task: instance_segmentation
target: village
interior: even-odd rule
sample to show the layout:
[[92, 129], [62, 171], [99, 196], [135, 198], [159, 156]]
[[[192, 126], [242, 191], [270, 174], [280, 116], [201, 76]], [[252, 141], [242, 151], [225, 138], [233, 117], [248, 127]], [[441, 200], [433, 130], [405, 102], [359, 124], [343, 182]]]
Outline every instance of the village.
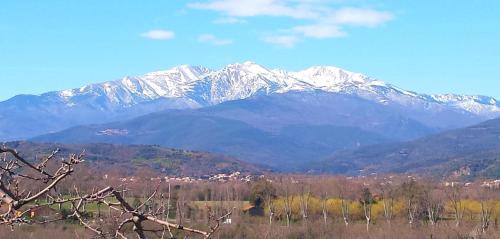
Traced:
[[[220, 182], [222, 183], [227, 182], [245, 182], [249, 183], [264, 179], [269, 182], [273, 182], [273, 175], [258, 175], [244, 174], [238, 171], [235, 172], [214, 174], [212, 175], [205, 175], [197, 177], [193, 176], [163, 176], [151, 177], [150, 181], [160, 182], [175, 183]], [[446, 187], [458, 187], [456, 186], [465, 187], [478, 186], [483, 188], [496, 189], [500, 189], [500, 179], [492, 179], [490, 180], [480, 180], [472, 182], [466, 181], [443, 181], [442, 185]], [[369, 177], [365, 176], [359, 176], [355, 177], [349, 176], [345, 180], [361, 180], [366, 179], [369, 181], [380, 179], [376, 176]], [[136, 176], [131, 176], [129, 177], [120, 177], [118, 181], [125, 182], [136, 182], [139, 178]], [[386, 182], [390, 184], [395, 176], [388, 176], [383, 178]], [[406, 178], [418, 181], [423, 179], [419, 177], [408, 175]], [[293, 177], [290, 177], [290, 182], [296, 184], [300, 182]], [[110, 179], [108, 173], [103, 176], [104, 180]], [[368, 187], [369, 183], [363, 183]]]
[[[172, 183], [172, 182], [181, 183], [209, 182], [226, 182], [233, 181], [250, 182], [255, 181], [266, 177], [263, 175], [257, 175], [243, 174], [238, 171], [230, 173], [223, 173], [211, 175], [206, 175], [198, 177], [190, 176], [168, 176], [160, 177], [162, 176], [154, 177], [150, 178], [151, 181], [163, 182], [167, 182]], [[132, 176], [128, 177], [123, 177], [119, 178], [119, 181], [124, 182], [134, 182], [138, 180], [138, 176]], [[110, 179], [110, 177], [107, 173], [103, 177], [104, 180]]]

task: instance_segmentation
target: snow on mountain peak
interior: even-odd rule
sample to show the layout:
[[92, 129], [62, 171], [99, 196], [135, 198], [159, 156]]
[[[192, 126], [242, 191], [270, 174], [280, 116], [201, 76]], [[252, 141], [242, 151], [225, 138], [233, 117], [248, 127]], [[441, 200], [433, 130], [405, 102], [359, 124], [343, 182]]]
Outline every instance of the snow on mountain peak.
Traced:
[[497, 103], [496, 99], [493, 98], [488, 96], [474, 95], [467, 95], [447, 94], [442, 94], [440, 95], [432, 95], [433, 98], [438, 101], [443, 102], [451, 102], [468, 101], [472, 101], [483, 104], [496, 105]]
[[228, 65], [219, 70], [213, 70], [200, 66], [180, 65], [164, 71], [157, 71], [134, 77], [125, 77], [120, 80], [85, 86], [78, 89], [60, 91], [56, 94], [69, 106], [73, 106], [86, 97], [91, 100], [101, 99], [99, 104], [106, 104], [130, 106], [142, 102], [162, 98], [173, 98], [184, 99], [202, 105], [212, 105], [227, 101], [246, 98], [259, 94], [266, 94], [283, 93], [291, 91], [309, 91], [320, 90], [354, 95], [383, 104], [397, 104], [412, 107], [419, 104], [426, 108], [430, 103], [454, 108], [475, 114], [493, 116], [500, 115], [500, 104], [493, 98], [484, 96], [440, 95], [426, 95], [404, 90], [373, 78], [332, 66], [313, 66], [301, 71], [294, 72], [278, 69], [269, 70], [265, 67], [250, 61]]
[[432, 99], [440, 103], [451, 105], [457, 107], [476, 114], [485, 115], [492, 117], [497, 117], [500, 112], [500, 104], [497, 100], [492, 97], [478, 95], [474, 96], [468, 95], [446, 94], [439, 95], [431, 95]]
[[75, 95], [73, 94], [75, 94], [73, 90], [62, 90], [64, 91], [60, 91], [59, 94], [62, 98], [69, 98], [73, 96]]
[[238, 71], [242, 72], [246, 74], [254, 74], [252, 75], [259, 74], [269, 74], [270, 70], [260, 65], [250, 61], [247, 61], [243, 63], [238, 63], [230, 64], [223, 68], [221, 71]]
[[350, 72], [337, 67], [331, 66], [314, 66], [304, 70], [290, 73], [291, 75], [308, 83], [317, 87], [324, 88], [332, 88], [338, 87], [345, 84], [364, 84], [371, 81], [367, 76], [357, 73]]
[[209, 69], [201, 66], [181, 65], [167, 70], [147, 73], [143, 76], [145, 79], [154, 79], [160, 77], [169, 77], [184, 81], [185, 82], [189, 82], [201, 79], [205, 75], [213, 71]]

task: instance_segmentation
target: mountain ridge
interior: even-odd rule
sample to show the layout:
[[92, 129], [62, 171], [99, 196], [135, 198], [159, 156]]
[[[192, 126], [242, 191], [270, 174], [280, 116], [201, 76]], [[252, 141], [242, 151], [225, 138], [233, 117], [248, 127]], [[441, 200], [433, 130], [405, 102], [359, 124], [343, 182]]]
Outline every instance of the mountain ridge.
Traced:
[[[50, 92], [39, 95], [19, 95], [0, 103], [0, 140], [26, 139], [37, 135], [59, 131], [72, 126], [108, 122], [133, 118], [144, 114], [171, 109], [193, 109], [216, 105], [224, 102], [250, 98], [254, 96], [280, 94], [291, 92], [305, 92], [322, 91], [356, 96], [383, 105], [410, 112], [413, 116], [431, 127], [446, 129], [466, 126], [485, 120], [500, 116], [500, 103], [492, 97], [483, 96], [441, 95], [427, 95], [401, 89], [377, 79], [331, 66], [314, 66], [301, 71], [293, 72], [277, 69], [270, 70], [253, 62], [245, 62], [228, 65], [219, 70], [213, 70], [200, 66], [181, 65], [168, 70], [152, 72], [139, 76], [128, 76], [118, 80], [87, 85], [79, 88]], [[422, 112], [451, 112], [455, 115], [460, 115], [459, 120], [434, 121], [432, 116], [422, 118]]]
[[[282, 93], [290, 91], [311, 90], [321, 90], [329, 92], [347, 92], [353, 86], [364, 87], [368, 86], [375, 87], [385, 87], [399, 93], [438, 103], [450, 103], [468, 101], [484, 105], [495, 106], [494, 112], [500, 112], [500, 103], [495, 98], [481, 95], [437, 94], [421, 94], [403, 89], [374, 78], [369, 77], [360, 73], [356, 73], [333, 66], [313, 66], [300, 71], [293, 72], [280, 69], [274, 69], [270, 70], [253, 62], [248, 61], [243, 63], [230, 64], [219, 70], [212, 70], [202, 66], [180, 65], [167, 70], [150, 72], [140, 76], [127, 76], [121, 79], [86, 85], [79, 88], [48, 92], [40, 95], [28, 95], [32, 96], [41, 96], [58, 94], [61, 99], [69, 100], [81, 94], [94, 94], [105, 93], [111, 102], [115, 101], [119, 98], [126, 105], [137, 103], [132, 96], [137, 94], [144, 99], [171, 98], [179, 98], [184, 97], [193, 91], [193, 83], [208, 81], [217, 83], [230, 76], [235, 78], [247, 76], [251, 79], [241, 79], [232, 83], [255, 83], [253, 93], [264, 87], [271, 85], [269, 93]], [[215, 104], [230, 100], [249, 98], [252, 94], [247, 95], [230, 94], [225, 98], [205, 99], [208, 103]], [[120, 95], [123, 88], [130, 94]], [[246, 85], [232, 85], [235, 89]], [[468, 112], [474, 109], [464, 107]]]

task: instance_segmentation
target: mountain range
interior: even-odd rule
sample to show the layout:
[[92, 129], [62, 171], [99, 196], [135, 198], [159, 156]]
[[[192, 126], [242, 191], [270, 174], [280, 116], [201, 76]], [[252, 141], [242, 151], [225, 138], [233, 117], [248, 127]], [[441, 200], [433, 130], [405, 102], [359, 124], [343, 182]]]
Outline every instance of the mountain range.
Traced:
[[128, 77], [118, 80], [84, 86], [80, 88], [46, 93], [39, 95], [19, 95], [0, 103], [0, 140], [24, 139], [46, 133], [59, 131], [73, 126], [108, 122], [133, 118], [145, 114], [171, 109], [191, 109], [207, 107], [230, 101], [265, 95], [275, 95], [290, 92], [299, 92], [306, 93], [318, 91], [355, 96], [389, 108], [394, 108], [432, 128], [443, 129], [460, 127], [500, 116], [500, 103], [492, 97], [480, 96], [468, 96], [448, 94], [444, 95], [434, 95], [420, 94], [402, 89], [367, 76], [330, 66], [315, 66], [295, 73], [277, 69], [271, 70], [251, 62], [244, 63], [228, 65], [219, 70], [212, 70], [204, 67], [183, 65], [168, 70], [149, 73], [142, 76]]
[[[219, 70], [183, 65], [170, 69], [74, 89], [47, 93], [38, 96], [20, 95], [0, 103], [0, 140], [28, 139], [39, 142], [78, 143], [147, 144], [191, 150], [200, 150], [225, 154], [251, 163], [269, 166], [279, 170], [306, 170], [351, 173], [361, 170], [368, 172], [369, 158], [377, 155], [358, 160], [350, 157], [375, 145], [393, 146], [457, 129], [500, 117], [500, 102], [491, 97], [447, 94], [441, 95], [428, 95], [402, 89], [377, 79], [331, 66], [317, 66], [295, 72], [276, 69], [271, 70], [251, 62], [228, 65]], [[390, 171], [411, 171], [408, 165], [394, 164]], [[316, 169], [316, 165], [325, 165], [321, 170]], [[388, 164], [391, 160], [376, 159]], [[380, 167], [373, 172], [385, 171]], [[332, 166], [330, 162], [343, 162]], [[351, 167], [341, 169], [340, 164]]]

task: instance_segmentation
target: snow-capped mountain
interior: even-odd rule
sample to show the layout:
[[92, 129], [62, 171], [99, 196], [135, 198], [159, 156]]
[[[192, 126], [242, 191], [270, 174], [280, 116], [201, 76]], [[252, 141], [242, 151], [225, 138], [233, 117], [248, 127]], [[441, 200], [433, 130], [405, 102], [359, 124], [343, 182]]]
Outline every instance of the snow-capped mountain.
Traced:
[[381, 81], [359, 73], [355, 73], [331, 66], [314, 66], [298, 72], [291, 72], [277, 69], [271, 70], [252, 62], [245, 62], [228, 65], [220, 70], [215, 71], [204, 67], [183, 65], [164, 71], [158, 71], [135, 77], [126, 77], [120, 80], [85, 86], [78, 89], [66, 90], [48, 94], [56, 94], [69, 106], [85, 103], [80, 99], [84, 96], [104, 97], [112, 105], [130, 106], [147, 101], [163, 98], [182, 98], [193, 102], [193, 107], [212, 105], [232, 100], [243, 99], [259, 94], [285, 93], [291, 91], [305, 91], [320, 90], [339, 93], [352, 94], [368, 99], [375, 100], [382, 104], [392, 102], [409, 105], [418, 102], [431, 104], [436, 103], [462, 110], [475, 114], [493, 117], [500, 115], [500, 103], [491, 97], [481, 96], [468, 96], [448, 94], [442, 95], [427, 95], [401, 89]]
[[[58, 130], [75, 125], [106, 122], [130, 118], [144, 114], [169, 109], [186, 109], [212, 106], [223, 102], [242, 99], [262, 95], [270, 95], [291, 92], [308, 92], [321, 91], [351, 95], [406, 112], [411, 117], [438, 128], [460, 127], [470, 123], [500, 116], [500, 103], [491, 97], [479, 96], [444, 95], [427, 95], [404, 90], [371, 77], [330, 66], [316, 66], [297, 72], [291, 72], [279, 69], [268, 69], [252, 62], [245, 62], [240, 64], [230, 64], [219, 70], [213, 70], [199, 66], [181, 65], [168, 70], [149, 73], [142, 76], [126, 77], [118, 80], [84, 86], [80, 88], [46, 93], [38, 96], [28, 95], [20, 95], [0, 103], [0, 139], [10, 139], [23, 138]], [[472, 120], [461, 121], [456, 119], [450, 119], [436, 123], [435, 114], [449, 111], [459, 113]]]
[[438, 102], [451, 106], [462, 109], [467, 111], [478, 115], [482, 115], [490, 118], [494, 118], [499, 116], [500, 112], [500, 102], [492, 97], [484, 96], [470, 96], [464, 95], [446, 94], [441, 95], [432, 95], [431, 97]]
[[[68, 106], [72, 106], [83, 103], [81, 98], [92, 97], [101, 97], [107, 104], [126, 107], [153, 100], [160, 98], [181, 98], [185, 96], [187, 92], [191, 90], [197, 82], [198, 82], [211, 72], [209, 69], [202, 67], [197, 67], [182, 65], [165, 71], [160, 71], [149, 73], [139, 77], [125, 77], [120, 80], [104, 82], [104, 83], [88, 85], [81, 88], [48, 93], [54, 95], [58, 95]], [[87, 98], [87, 101], [91, 99]]]

